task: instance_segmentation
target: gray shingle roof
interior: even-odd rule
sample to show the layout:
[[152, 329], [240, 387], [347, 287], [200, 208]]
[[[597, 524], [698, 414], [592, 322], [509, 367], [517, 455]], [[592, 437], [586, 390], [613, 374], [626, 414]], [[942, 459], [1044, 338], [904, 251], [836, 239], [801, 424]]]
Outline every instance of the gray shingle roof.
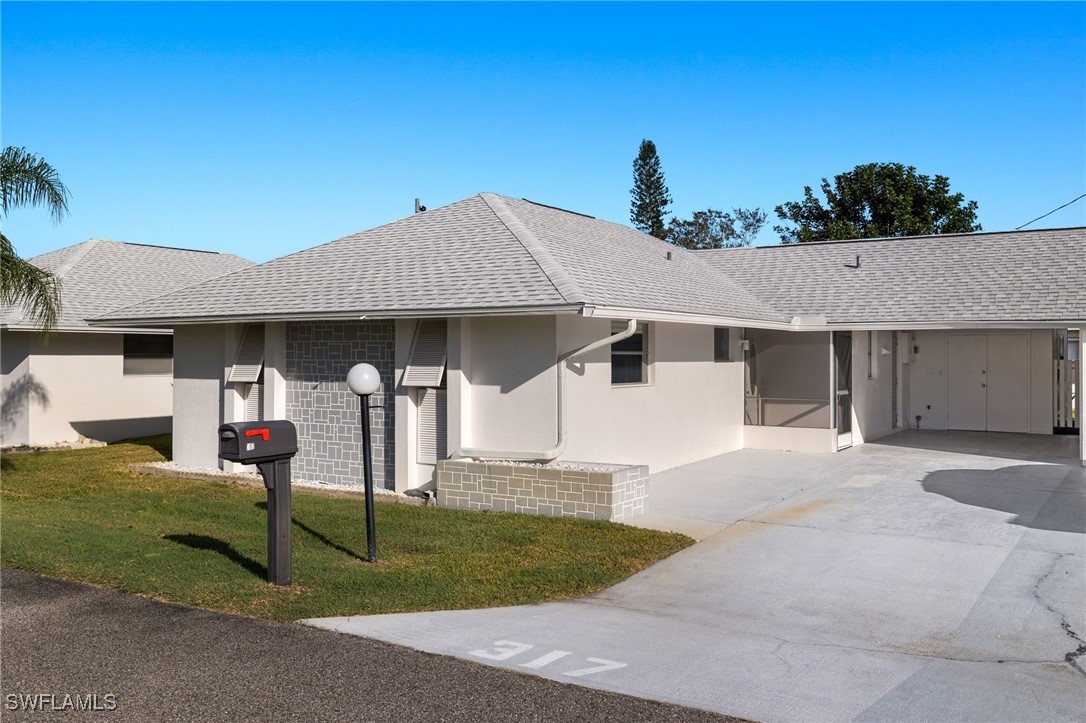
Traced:
[[696, 254], [625, 226], [579, 215], [526, 201], [483, 194], [490, 204], [504, 206], [521, 221], [530, 235], [566, 273], [584, 302], [600, 306], [730, 317], [764, 321], [785, 322], [790, 321], [724, 274], [718, 272]]
[[787, 321], [765, 304], [690, 253], [620, 225], [553, 208], [491, 194], [480, 194], [444, 207], [422, 213], [234, 273], [226, 277], [108, 314], [104, 320], [157, 320], [316, 317], [410, 313], [433, 314], [511, 309], [576, 308], [586, 304], [661, 311], [744, 316], [756, 320]]
[[[485, 193], [187, 288], [104, 314], [99, 321], [131, 324], [266, 318], [321, 318], [392, 315], [435, 315], [608, 307], [645, 313], [692, 314], [767, 324], [788, 324], [796, 315], [825, 315], [830, 323], [891, 323], [1072, 320], [1086, 319], [1086, 229], [971, 234], [712, 251], [689, 252], [621, 225], [527, 201]], [[860, 269], [845, 267], [861, 255]]]
[[[1086, 312], [1086, 228], [1079, 228], [898, 238], [695, 252], [717, 268], [755, 291], [773, 307], [789, 315], [824, 314], [829, 323], [909, 323], [1085, 320]], [[849, 268], [859, 255], [860, 268]]]
[[[233, 255], [126, 243], [101, 239], [92, 239], [83, 243], [64, 248], [29, 259], [34, 265], [52, 272], [61, 279], [62, 309], [57, 328], [64, 329], [86, 328], [86, 319], [100, 316], [119, 308], [140, 303], [157, 296], [250, 266], [252, 262]], [[8, 306], [0, 310], [0, 325], [16, 328], [32, 325], [22, 306]]]

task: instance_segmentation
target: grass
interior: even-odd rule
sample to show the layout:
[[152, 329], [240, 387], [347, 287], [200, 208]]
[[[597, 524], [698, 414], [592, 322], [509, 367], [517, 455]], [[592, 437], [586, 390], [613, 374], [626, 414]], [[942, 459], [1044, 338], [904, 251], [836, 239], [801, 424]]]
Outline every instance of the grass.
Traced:
[[169, 454], [169, 437], [154, 437], [92, 449], [33, 452], [4, 455], [0, 488], [0, 522], [3, 534], [0, 562], [7, 566], [210, 609], [278, 621], [313, 617], [515, 605], [581, 596], [604, 588], [693, 543], [688, 537], [605, 522], [435, 508], [379, 502], [375, 510], [379, 562], [367, 564], [364, 507], [361, 498], [331, 496], [295, 488], [293, 496], [293, 586], [282, 589], [266, 583], [265, 490], [221, 483], [136, 475], [126, 470], [129, 463], [161, 461]]

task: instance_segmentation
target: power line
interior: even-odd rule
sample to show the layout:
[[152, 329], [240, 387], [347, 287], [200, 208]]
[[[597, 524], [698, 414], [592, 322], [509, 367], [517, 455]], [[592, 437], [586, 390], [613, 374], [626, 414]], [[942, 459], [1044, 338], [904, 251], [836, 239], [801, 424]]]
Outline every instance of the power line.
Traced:
[[1042, 219], [1068, 206], [1085, 197], [1086, 197], [1086, 193], [1085, 193], [1043, 215], [1036, 218], [1016, 228], [1015, 230], [1020, 230], [1032, 224], [1037, 221]]

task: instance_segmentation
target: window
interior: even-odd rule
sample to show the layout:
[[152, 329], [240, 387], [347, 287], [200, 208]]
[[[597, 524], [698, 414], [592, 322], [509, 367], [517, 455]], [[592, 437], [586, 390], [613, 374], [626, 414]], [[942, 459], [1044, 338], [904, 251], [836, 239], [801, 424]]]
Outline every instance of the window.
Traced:
[[123, 341], [123, 375], [172, 375], [173, 347], [173, 339], [171, 334], [125, 334]]
[[[648, 382], [648, 359], [647, 328], [646, 324], [638, 324], [635, 333], [626, 339], [611, 344], [611, 376], [613, 385], [630, 384], [643, 384]], [[612, 324], [612, 334], [618, 333], [626, 329], [628, 323], [615, 320]]]
[[730, 329], [726, 328], [714, 328], [714, 362], [731, 362], [730, 345]]

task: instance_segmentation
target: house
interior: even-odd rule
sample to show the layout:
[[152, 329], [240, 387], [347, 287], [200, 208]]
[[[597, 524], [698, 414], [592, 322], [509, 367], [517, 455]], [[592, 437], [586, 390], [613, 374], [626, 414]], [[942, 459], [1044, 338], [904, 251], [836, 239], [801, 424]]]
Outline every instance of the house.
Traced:
[[0, 434], [4, 446], [65, 444], [88, 440], [108, 441], [170, 431], [172, 408], [172, 334], [167, 328], [88, 326], [87, 319], [250, 266], [251, 262], [232, 255], [93, 239], [30, 259], [31, 263], [56, 275], [61, 283], [62, 307], [55, 333], [44, 339], [21, 305], [0, 309], [0, 368], [2, 372]]
[[[364, 360], [377, 366], [385, 382], [372, 401], [377, 483], [391, 489], [437, 488], [444, 503], [476, 507], [531, 508], [523, 499], [572, 481], [516, 462], [580, 462], [569, 476], [588, 485], [582, 513], [615, 517], [590, 505], [612, 493], [592, 487], [614, 469], [659, 471], [745, 447], [832, 452], [911, 427], [1053, 434], [1058, 401], [1069, 398], [1055, 370], [1086, 324], [1086, 228], [844, 242], [716, 251], [686, 251], [618, 224], [529, 201], [484, 193], [102, 316], [95, 324], [167, 326], [175, 335], [174, 450], [178, 464], [207, 467], [219, 465], [215, 430], [221, 421], [283, 417], [298, 425], [300, 450], [293, 464], [296, 477], [332, 483], [354, 483], [362, 477], [358, 405], [344, 383], [349, 367]], [[623, 495], [644, 495], [637, 472]], [[547, 479], [535, 488], [516, 478]]]

